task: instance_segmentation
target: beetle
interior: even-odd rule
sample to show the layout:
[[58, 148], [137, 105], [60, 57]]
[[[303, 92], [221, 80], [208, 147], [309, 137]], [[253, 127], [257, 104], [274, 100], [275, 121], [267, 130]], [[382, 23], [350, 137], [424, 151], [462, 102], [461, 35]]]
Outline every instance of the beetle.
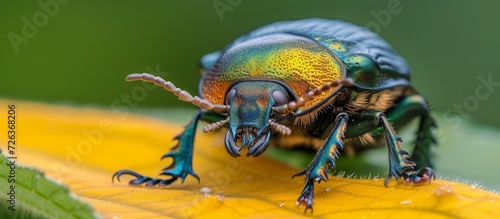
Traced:
[[[312, 18], [300, 20], [278, 22], [264, 26], [238, 38], [224, 49], [204, 56], [201, 60], [203, 74], [199, 84], [199, 96], [193, 96], [161, 78], [145, 73], [128, 75], [127, 81], [141, 80], [154, 83], [177, 95], [180, 100], [189, 102], [201, 108], [187, 125], [184, 131], [176, 137], [177, 145], [162, 157], [173, 157], [173, 164], [162, 171], [160, 175], [169, 175], [170, 179], [159, 179], [145, 176], [130, 170], [117, 171], [113, 178], [128, 174], [137, 177], [129, 182], [134, 185], [144, 184], [148, 186], [168, 185], [180, 178], [182, 183], [189, 174], [199, 180], [192, 167], [193, 144], [198, 120], [210, 122], [202, 131], [210, 132], [224, 126], [229, 127], [224, 139], [227, 152], [234, 157], [239, 157], [243, 148], [248, 147], [246, 155], [256, 157], [262, 154], [270, 143], [284, 147], [309, 147], [318, 151], [306, 169], [292, 176], [304, 176], [305, 186], [296, 203], [312, 211], [314, 194], [314, 182], [328, 181], [328, 170], [335, 167], [335, 161], [339, 156], [339, 150], [344, 148], [357, 149], [379, 144], [385, 140], [389, 157], [389, 173], [384, 182], [386, 186], [390, 178], [403, 179], [406, 184], [421, 184], [430, 182], [435, 178], [431, 161], [431, 147], [437, 143], [431, 131], [436, 125], [426, 101], [410, 83], [410, 72], [407, 62], [394, 51], [390, 45], [376, 34], [364, 28], [343, 21]], [[402, 147], [402, 140], [394, 131], [416, 118], [420, 118], [413, 155]]]

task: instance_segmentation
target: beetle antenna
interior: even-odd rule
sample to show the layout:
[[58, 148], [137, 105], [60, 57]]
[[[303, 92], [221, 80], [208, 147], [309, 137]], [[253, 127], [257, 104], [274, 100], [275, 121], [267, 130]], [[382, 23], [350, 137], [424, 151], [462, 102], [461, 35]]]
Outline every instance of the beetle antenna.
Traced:
[[285, 135], [290, 135], [291, 133], [291, 129], [286, 126], [275, 122], [271, 120], [270, 121], [269, 119], [268, 124], [271, 126], [277, 131], [282, 134]]
[[203, 130], [204, 133], [208, 133], [213, 131], [223, 126], [229, 122], [229, 117], [226, 118], [226, 119], [216, 122], [210, 124], [204, 127]]
[[181, 100], [186, 102], [190, 102], [194, 105], [199, 107], [205, 110], [213, 110], [217, 113], [229, 113], [229, 105], [214, 104], [207, 100], [201, 98], [197, 96], [193, 96], [186, 91], [176, 87], [169, 81], [165, 81], [163, 78], [159, 77], [146, 73], [141, 74], [131, 74], [126, 77], [126, 81], [134, 81], [141, 80], [147, 82], [152, 82], [159, 86], [163, 87], [164, 89], [173, 93]]
[[350, 78], [340, 80], [336, 80], [330, 83], [326, 84], [321, 87], [319, 87], [312, 91], [308, 91], [304, 97], [300, 97], [296, 100], [294, 101], [290, 101], [289, 103], [274, 107], [275, 111], [281, 114], [287, 114], [291, 112], [293, 112], [298, 108], [305, 105], [305, 103], [312, 100], [317, 96], [329, 90], [334, 87], [336, 87], [340, 85], [353, 86], [354, 84], [353, 80]]

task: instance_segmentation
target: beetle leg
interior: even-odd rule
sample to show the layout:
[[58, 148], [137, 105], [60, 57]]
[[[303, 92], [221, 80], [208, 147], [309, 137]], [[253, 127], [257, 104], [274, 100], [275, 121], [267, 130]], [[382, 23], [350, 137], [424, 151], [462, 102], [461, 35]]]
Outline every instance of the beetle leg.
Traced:
[[113, 181], [116, 176], [119, 182], [122, 175], [131, 175], [137, 178], [130, 181], [129, 184], [134, 185], [139, 185], [143, 184], [147, 186], [153, 186], [158, 185], [162, 186], [171, 184], [179, 178], [180, 178], [182, 183], [188, 175], [191, 175], [197, 179], [200, 180], [197, 174], [193, 171], [192, 166], [193, 146], [197, 122], [200, 118], [202, 114], [200, 110], [187, 126], [184, 132], [175, 137], [178, 143], [171, 151], [165, 154], [162, 158], [170, 157], [174, 158], [172, 164], [164, 169], [159, 175], [167, 175], [172, 177], [169, 179], [159, 179], [153, 178], [139, 174], [136, 172], [128, 170], [122, 170], [117, 172], [113, 175], [112, 179]]
[[432, 180], [435, 179], [435, 175], [433, 171], [430, 167], [432, 167], [431, 158], [432, 158], [431, 149], [431, 145], [436, 144], [436, 141], [430, 129], [436, 126], [434, 121], [430, 115], [426, 114], [421, 117], [419, 128], [417, 132], [417, 137], [415, 141], [415, 147], [412, 154], [411, 159], [417, 163], [416, 170], [412, 175], [404, 175], [405, 181], [408, 184], [423, 184], [428, 183]]
[[[393, 177], [397, 179], [404, 178], [406, 184], [420, 184], [429, 182], [436, 177], [431, 169], [430, 156], [431, 158], [430, 147], [435, 141], [430, 129], [435, 126], [434, 121], [430, 116], [425, 99], [419, 95], [410, 95], [397, 102], [397, 106], [389, 110], [385, 114], [379, 111], [373, 110], [364, 110], [351, 117], [351, 121], [349, 121], [349, 129], [346, 133], [346, 137], [350, 138], [362, 135], [368, 130], [374, 130], [369, 132], [375, 137], [384, 135], [387, 143], [389, 158], [389, 167], [390, 171], [388, 177], [384, 180], [384, 185], [387, 185], [388, 181]], [[415, 118], [421, 116], [421, 121], [417, 137], [416, 144], [412, 157], [401, 145], [402, 141], [400, 137], [396, 135], [393, 127], [400, 127]], [[389, 124], [389, 119], [393, 124]]]
[[393, 127], [389, 122], [385, 114], [376, 110], [363, 110], [352, 116], [349, 122], [349, 129], [345, 135], [349, 138], [360, 136], [368, 131], [366, 130], [372, 130], [371, 134], [378, 136], [383, 135], [385, 138], [388, 150], [389, 160], [389, 173], [383, 184], [387, 185], [388, 181], [393, 177], [397, 179], [410, 175], [414, 169], [415, 163], [409, 160], [410, 156], [407, 150], [404, 149], [401, 144], [402, 140], [396, 133]]
[[411, 174], [403, 174], [403, 178], [404, 178], [406, 184], [415, 185], [417, 185], [429, 183], [433, 180], [435, 180], [435, 174], [432, 169], [428, 167], [424, 167], [424, 168], [418, 170], [410, 173]]
[[328, 170], [328, 164], [330, 164], [332, 168], [335, 168], [335, 159], [337, 159], [339, 154], [339, 148], [343, 150], [343, 144], [342, 139], [344, 138], [344, 134], [348, 118], [347, 113], [341, 113], [336, 116], [335, 125], [333, 129], [324, 143], [317, 153], [312, 161], [305, 170], [294, 175], [293, 177], [305, 175], [304, 181], [307, 183], [299, 198], [297, 202], [298, 205], [305, 205], [306, 209], [312, 209], [312, 202], [314, 197], [313, 193], [314, 187], [314, 181], [319, 182], [322, 180], [327, 182], [328, 178], [327, 168]]
[[431, 146], [436, 144], [436, 141], [431, 131], [436, 125], [434, 120], [430, 115], [428, 106], [424, 98], [419, 95], [410, 95], [399, 101], [396, 107], [388, 111], [387, 115], [393, 123], [396, 128], [408, 122], [416, 117], [420, 117], [420, 122], [418, 130], [416, 134], [415, 146], [412, 152], [411, 160], [416, 163], [415, 169], [416, 171], [410, 174], [404, 174], [405, 182], [409, 184], [421, 184], [430, 182], [435, 176], [435, 175], [431, 168], [433, 166], [431, 161], [432, 155], [431, 150]]
[[396, 133], [383, 112], [378, 114], [379, 121], [384, 129], [386, 142], [387, 143], [389, 158], [389, 162], [390, 168], [389, 173], [383, 184], [387, 186], [388, 181], [393, 177], [398, 179], [412, 172], [416, 164], [408, 159], [410, 155], [407, 150], [404, 149], [401, 144], [402, 140]]
[[308, 179], [306, 183], [306, 185], [301, 193], [301, 194], [298, 199], [296, 204], [299, 205], [306, 206], [305, 211], [304, 209], [304, 214], [308, 212], [307, 211], [309, 208], [311, 210], [311, 214], [313, 213], [313, 209], [312, 205], [314, 197], [314, 179]]

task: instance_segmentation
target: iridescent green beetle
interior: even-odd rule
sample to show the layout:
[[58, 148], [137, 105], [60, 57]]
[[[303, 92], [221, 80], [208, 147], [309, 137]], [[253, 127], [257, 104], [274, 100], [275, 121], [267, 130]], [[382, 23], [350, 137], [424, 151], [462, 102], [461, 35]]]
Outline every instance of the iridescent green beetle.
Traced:
[[[199, 180], [192, 168], [193, 145], [197, 123], [201, 120], [211, 123], [204, 128], [203, 132], [209, 132], [224, 126], [229, 126], [225, 139], [225, 146], [231, 156], [238, 157], [243, 148], [248, 147], [247, 155], [256, 157], [263, 153], [271, 141], [282, 147], [312, 147], [318, 152], [308, 167], [294, 176], [305, 176], [306, 185], [296, 202], [312, 210], [314, 183], [328, 180], [327, 167], [334, 167], [340, 150], [345, 147], [358, 148], [365, 147], [385, 138], [389, 156], [389, 173], [384, 184], [393, 177], [397, 179], [403, 178], [406, 183], [417, 184], [430, 182], [435, 176], [431, 168], [430, 154], [431, 146], [436, 143], [431, 130], [435, 125], [425, 99], [412, 87], [407, 63], [380, 37], [364, 28], [346, 22], [321, 19], [300, 20], [280, 22], [264, 26], [237, 39], [223, 50], [204, 56], [201, 61], [204, 73], [199, 85], [200, 97], [191, 95], [160, 78], [145, 73], [128, 75], [127, 80], [142, 80], [154, 83], [177, 95], [181, 100], [193, 103], [201, 109], [187, 126], [184, 132], [177, 136], [178, 145], [162, 157], [173, 157], [173, 164], [160, 173], [172, 177], [168, 179], [155, 179], [127, 170], [118, 171], [112, 178], [126, 174], [138, 177], [129, 184], [168, 185], [180, 178], [182, 183], [189, 173]], [[413, 157], [401, 146], [402, 140], [397, 136], [393, 127], [399, 128], [416, 117], [420, 118], [420, 125], [417, 132]]]

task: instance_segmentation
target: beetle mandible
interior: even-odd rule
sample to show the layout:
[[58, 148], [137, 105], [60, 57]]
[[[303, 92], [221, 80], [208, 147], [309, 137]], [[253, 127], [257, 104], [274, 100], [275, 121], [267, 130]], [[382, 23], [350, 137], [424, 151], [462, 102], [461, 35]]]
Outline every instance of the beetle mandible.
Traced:
[[[197, 123], [201, 120], [211, 123], [202, 130], [208, 133], [225, 125], [229, 128], [225, 136], [225, 146], [230, 156], [239, 157], [242, 149], [247, 147], [247, 156], [259, 156], [265, 151], [271, 140], [282, 147], [308, 146], [317, 150], [315, 157], [305, 170], [292, 176], [304, 176], [305, 186], [298, 199], [297, 203], [312, 211], [314, 183], [328, 180], [328, 167], [334, 168], [340, 149], [346, 147], [359, 148], [385, 140], [389, 157], [389, 172], [384, 185], [392, 178], [398, 179], [403, 178], [405, 183], [412, 184], [428, 183], [435, 178], [430, 158], [431, 148], [436, 142], [431, 130], [435, 125], [426, 100], [411, 86], [409, 69], [405, 60], [394, 52], [389, 44], [377, 35], [364, 28], [342, 21], [322, 19], [306, 19], [279, 22], [261, 27], [237, 39], [222, 50], [203, 56], [200, 63], [204, 72], [199, 84], [199, 96], [193, 96], [161, 78], [146, 73], [128, 75], [127, 81], [141, 80], [154, 83], [177, 95], [180, 100], [189, 102], [201, 108], [179, 136], [175, 138], [179, 143], [162, 157], [173, 157], [173, 164], [162, 171], [161, 175], [170, 175], [171, 179], [156, 179], [128, 170], [118, 171], [112, 178], [127, 174], [137, 177], [129, 184], [150, 186], [170, 184], [180, 178], [182, 183], [188, 175], [199, 178], [192, 168], [193, 145]], [[402, 140], [397, 135], [393, 127], [399, 128], [415, 118], [420, 118], [413, 155], [402, 147]]]

